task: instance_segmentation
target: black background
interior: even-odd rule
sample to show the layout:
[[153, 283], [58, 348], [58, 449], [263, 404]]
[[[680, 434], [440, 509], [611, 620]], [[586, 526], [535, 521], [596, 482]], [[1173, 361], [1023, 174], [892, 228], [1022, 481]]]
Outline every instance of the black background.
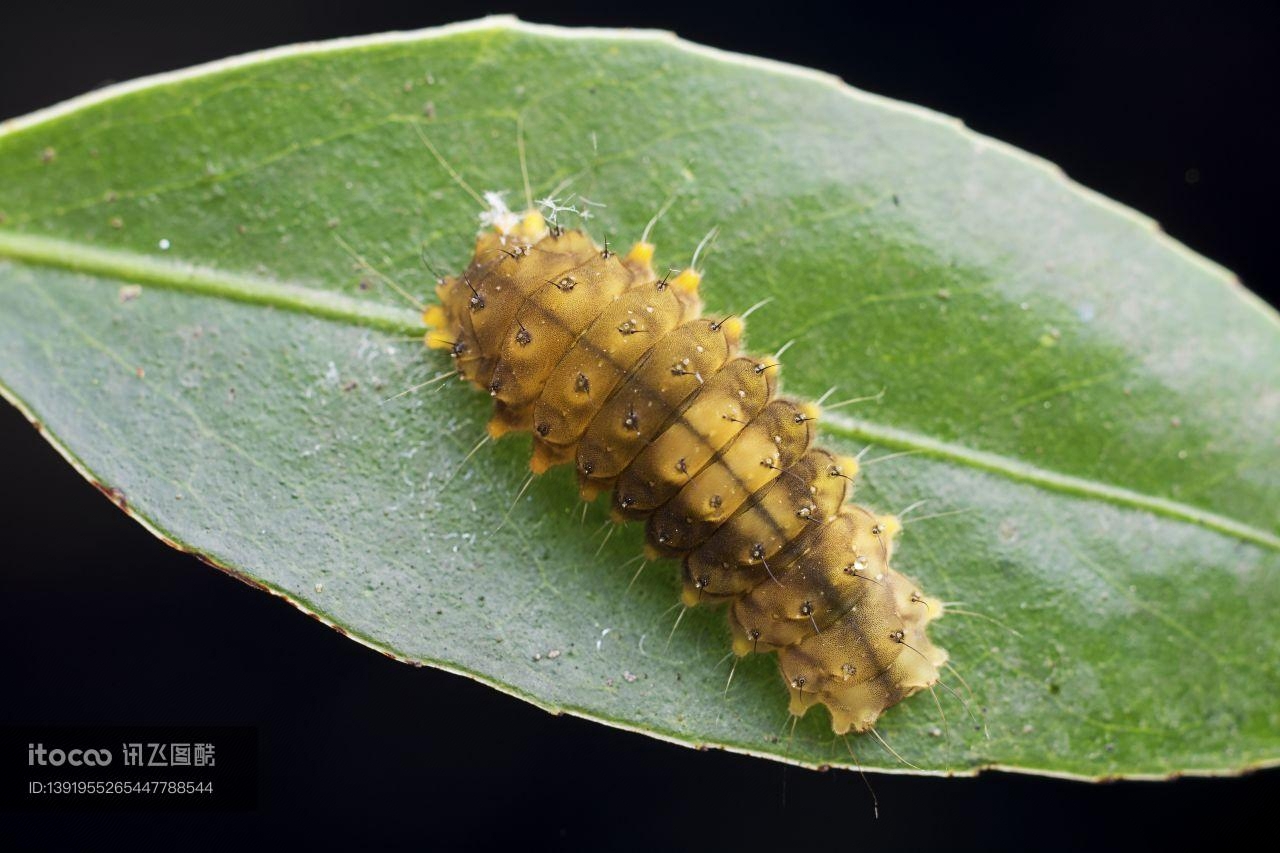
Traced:
[[[814, 849], [836, 842], [874, 850], [1183, 847], [1227, 844], [1232, 836], [1272, 824], [1280, 771], [1233, 779], [1096, 785], [996, 774], [965, 781], [873, 775], [882, 810], [877, 822], [861, 780], [854, 773], [813, 773], [728, 754], [695, 752], [575, 719], [557, 718], [462, 678], [394, 663], [153, 539], [77, 476], [14, 410], [0, 406], [0, 723], [246, 723], [260, 727], [262, 807], [253, 815], [0, 815], [0, 840], [14, 835], [41, 847], [66, 843], [195, 845], [235, 843], [426, 847]], [[865, 89], [958, 115], [970, 126], [1055, 161], [1073, 178], [1154, 217], [1174, 236], [1238, 273], [1247, 285], [1273, 298], [1280, 110], [1280, 12], [1273, 5], [1064, 3], [1032, 10], [983, 10], [971, 4], [853, 3], [827, 9], [792, 2], [763, 5], [553, 4], [263, 2], [256, 4], [6, 3], [0, 42], [0, 118], [18, 115], [110, 82], [285, 43], [436, 24], [504, 10], [541, 22], [666, 28], [703, 43], [819, 67]]]

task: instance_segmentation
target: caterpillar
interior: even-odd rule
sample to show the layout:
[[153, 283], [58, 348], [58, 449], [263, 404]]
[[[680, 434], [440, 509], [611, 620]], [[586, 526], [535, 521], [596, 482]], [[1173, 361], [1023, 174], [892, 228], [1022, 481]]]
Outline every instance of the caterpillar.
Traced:
[[651, 266], [655, 248], [646, 235], [623, 256], [599, 245], [581, 229], [566, 229], [533, 210], [501, 219], [480, 234], [465, 272], [437, 280], [438, 304], [425, 308], [426, 345], [449, 353], [461, 378], [490, 393], [495, 408], [486, 430], [495, 439], [512, 432], [533, 433], [532, 477], [560, 464], [574, 464], [584, 500], [611, 491], [612, 520], [644, 522], [646, 557], [681, 560], [684, 605], [726, 603], [735, 655], [775, 651], [796, 717], [820, 703], [828, 709], [835, 733], [868, 732], [886, 709], [936, 682], [948, 654], [927, 639], [926, 624], [942, 614], [942, 605], [889, 565], [899, 521], [848, 502], [859, 462], [812, 445], [819, 406], [778, 395], [778, 363], [740, 354], [744, 318], [703, 318], [696, 268], [658, 277]]

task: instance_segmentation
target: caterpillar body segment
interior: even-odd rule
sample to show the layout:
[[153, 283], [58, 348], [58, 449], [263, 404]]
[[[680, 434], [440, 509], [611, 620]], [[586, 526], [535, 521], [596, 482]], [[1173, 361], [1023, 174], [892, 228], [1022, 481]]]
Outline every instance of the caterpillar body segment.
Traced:
[[740, 353], [742, 319], [702, 317], [698, 290], [702, 277], [692, 268], [662, 279], [652, 271], [653, 244], [640, 241], [623, 257], [600, 247], [582, 231], [550, 228], [538, 213], [528, 213], [513, 227], [481, 233], [470, 265], [461, 275], [441, 280], [436, 290], [440, 303], [424, 312], [429, 347], [448, 350], [463, 378], [492, 395], [496, 406], [487, 431], [495, 438], [512, 431], [532, 432], [534, 474], [559, 464], [574, 464], [584, 498], [610, 491], [613, 517], [646, 524], [646, 554], [681, 559], [685, 604], [726, 602], [736, 654], [775, 651], [797, 715], [820, 703], [829, 709], [835, 732], [868, 731], [885, 709], [935, 682], [948, 656], [926, 636], [926, 627], [944, 608], [889, 565], [898, 521], [847, 503], [859, 463], [813, 445], [817, 405], [777, 396], [777, 364]]

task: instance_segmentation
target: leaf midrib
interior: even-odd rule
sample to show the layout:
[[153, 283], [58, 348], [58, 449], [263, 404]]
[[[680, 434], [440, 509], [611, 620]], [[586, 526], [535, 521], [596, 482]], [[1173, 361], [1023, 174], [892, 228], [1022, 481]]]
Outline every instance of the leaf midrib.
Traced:
[[[179, 291], [262, 305], [400, 334], [422, 332], [421, 320], [415, 311], [382, 305], [314, 288], [190, 264], [182, 264], [125, 251], [98, 248], [49, 237], [0, 231], [0, 258]], [[930, 438], [920, 434], [863, 420], [828, 415], [824, 420], [824, 430], [835, 434], [980, 470], [1050, 491], [1107, 502], [1202, 527], [1280, 552], [1280, 537], [1238, 520], [1189, 505], [1102, 482], [1039, 468], [1008, 457]]]
[[276, 281], [193, 264], [184, 264], [124, 251], [98, 248], [59, 239], [0, 230], [0, 257], [75, 272], [118, 279], [127, 282], [269, 306], [396, 333], [422, 333], [424, 329], [417, 313], [410, 310], [387, 306], [301, 285]]

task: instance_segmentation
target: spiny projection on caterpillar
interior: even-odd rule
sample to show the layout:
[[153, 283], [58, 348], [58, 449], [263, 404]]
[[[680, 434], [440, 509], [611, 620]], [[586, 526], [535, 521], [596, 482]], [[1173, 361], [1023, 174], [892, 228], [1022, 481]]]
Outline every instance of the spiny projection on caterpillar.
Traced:
[[436, 304], [424, 310], [428, 347], [449, 353], [461, 378], [488, 392], [495, 402], [487, 437], [525, 431], [533, 435], [532, 477], [560, 464], [574, 464], [584, 500], [610, 491], [613, 520], [645, 523], [645, 557], [681, 560], [684, 605], [726, 604], [735, 654], [775, 652], [795, 716], [825, 704], [837, 734], [870, 731], [884, 710], [937, 682], [948, 654], [929, 640], [925, 628], [944, 608], [890, 564], [899, 519], [848, 503], [859, 462], [813, 445], [818, 405], [777, 395], [778, 361], [740, 353], [744, 317], [703, 318], [697, 266], [659, 277], [651, 266], [656, 247], [644, 236], [623, 256], [599, 245], [581, 229], [565, 229], [532, 207], [518, 216], [497, 205], [465, 271], [438, 279]]

